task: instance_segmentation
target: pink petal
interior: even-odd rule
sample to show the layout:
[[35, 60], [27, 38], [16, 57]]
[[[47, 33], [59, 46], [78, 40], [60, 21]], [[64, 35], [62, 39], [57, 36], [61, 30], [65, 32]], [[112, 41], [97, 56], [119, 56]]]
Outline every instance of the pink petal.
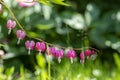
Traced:
[[32, 0], [18, 0], [18, 2], [19, 6], [24, 7], [30, 7], [35, 5], [37, 3]]

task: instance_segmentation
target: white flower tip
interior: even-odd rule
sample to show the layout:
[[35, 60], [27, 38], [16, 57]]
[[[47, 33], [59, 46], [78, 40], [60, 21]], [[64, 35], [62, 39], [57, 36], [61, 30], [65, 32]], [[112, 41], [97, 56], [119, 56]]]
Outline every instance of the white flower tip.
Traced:
[[91, 60], [95, 60], [97, 56], [96, 54], [92, 55], [91, 55], [90, 59], [91, 57]]
[[17, 44], [20, 44], [20, 39], [18, 39]]
[[30, 48], [28, 51], [28, 55], [30, 55]]
[[61, 58], [59, 56], [58, 60], [59, 64], [61, 62]]
[[70, 58], [70, 61], [72, 65], [73, 63], [73, 58]]
[[11, 29], [9, 29], [8, 34], [12, 33], [11, 32]]
[[39, 51], [39, 55], [41, 55], [41, 51]]
[[90, 56], [87, 56], [87, 59], [90, 59]]
[[85, 60], [80, 60], [80, 64], [81, 62], [83, 65], [84, 61]]

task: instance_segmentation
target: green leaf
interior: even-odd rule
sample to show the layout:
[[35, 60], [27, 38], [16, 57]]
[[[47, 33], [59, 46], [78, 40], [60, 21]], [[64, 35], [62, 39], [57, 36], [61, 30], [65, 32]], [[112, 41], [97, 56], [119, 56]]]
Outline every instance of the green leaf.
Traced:
[[45, 5], [46, 5], [50, 6], [51, 4], [52, 3], [53, 3], [66, 6], [71, 6], [69, 4], [62, 2], [65, 0], [38, 0], [39, 2]]
[[0, 44], [0, 48], [2, 46], [6, 46], [4, 44]]
[[6, 75], [8, 76], [12, 76], [12, 75], [14, 71], [14, 67], [10, 67], [12, 68], [8, 68], [6, 71]]
[[41, 30], [48, 30], [54, 27], [53, 24], [39, 24], [35, 26], [37, 27], [37, 28]]
[[51, 5], [49, 1], [47, 0], [38, 0], [39, 2], [45, 5], [51, 6], [49, 5]]
[[2, 74], [4, 70], [4, 67], [0, 67], [0, 74]]
[[27, 32], [27, 34], [33, 37], [39, 37], [39, 34], [38, 34], [34, 32]]
[[120, 63], [120, 58], [116, 52], [114, 55], [114, 59], [117, 66], [120, 71], [120, 66], [119, 61]]
[[20, 73], [21, 77], [24, 77], [25, 73], [24, 75], [24, 68], [22, 64], [20, 67]]
[[65, 0], [50, 0], [51, 2], [57, 4], [67, 6], [71, 6], [69, 4], [62, 2]]
[[45, 68], [46, 65], [44, 57], [41, 55], [36, 55], [37, 64], [40, 66], [38, 67]]

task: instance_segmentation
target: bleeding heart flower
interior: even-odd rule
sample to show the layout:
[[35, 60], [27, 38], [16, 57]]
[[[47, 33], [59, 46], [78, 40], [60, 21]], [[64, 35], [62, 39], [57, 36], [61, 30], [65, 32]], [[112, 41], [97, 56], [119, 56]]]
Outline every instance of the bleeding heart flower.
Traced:
[[26, 34], [25, 32], [21, 30], [17, 30], [16, 34], [18, 39], [17, 45], [18, 44], [20, 43], [20, 40], [23, 40], [25, 38]]
[[73, 50], [67, 50], [66, 54], [67, 58], [71, 60], [71, 63], [73, 63], [73, 59], [76, 58], [76, 52]]
[[80, 63], [84, 63], [84, 57], [85, 59], [84, 55], [84, 52], [81, 52], [80, 55]]
[[19, 5], [19, 6], [24, 7], [30, 7], [35, 5], [37, 3], [33, 0], [17, 0], [17, 1]]
[[55, 57], [58, 58], [58, 62], [60, 63], [61, 62], [61, 58], [65, 57], [64, 56], [64, 51], [61, 49], [60, 49], [56, 50], [56, 52]]
[[51, 54], [55, 57], [56, 57], [56, 50], [58, 50], [54, 47], [50, 47], [49, 49]]
[[85, 53], [87, 57], [87, 59], [89, 59], [91, 52], [91, 50], [85, 50]]
[[97, 56], [97, 52], [94, 50], [91, 51], [92, 54], [90, 58], [92, 59], [90, 60], [95, 60]]
[[91, 51], [92, 54], [96, 54], [96, 51], [94, 50]]
[[57, 48], [53, 47], [48, 47], [46, 51], [46, 52], [47, 55], [51, 55], [52, 53], [52, 56], [56, 57], [56, 52]]
[[30, 54], [30, 50], [33, 50], [35, 45], [35, 42], [31, 40], [32, 41], [27, 40], [25, 43], [26, 50], [27, 48], [28, 50], [28, 54]]
[[37, 42], [35, 46], [37, 52], [38, 50], [40, 55], [41, 52], [44, 52], [46, 48], [46, 46], [45, 42]]
[[16, 22], [11, 20], [8, 20], [6, 26], [9, 30], [8, 33], [9, 35], [11, 32], [11, 30], [15, 28], [16, 24]]

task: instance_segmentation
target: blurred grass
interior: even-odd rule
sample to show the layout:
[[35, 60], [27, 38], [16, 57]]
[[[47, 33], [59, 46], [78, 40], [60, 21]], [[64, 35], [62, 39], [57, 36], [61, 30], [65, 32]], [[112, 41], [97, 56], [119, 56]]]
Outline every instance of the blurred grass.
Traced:
[[[112, 63], [111, 64], [107, 63], [100, 63], [102, 62], [98, 59], [94, 61], [86, 60], [84, 64], [82, 64], [77, 61], [75, 61], [72, 65], [69, 60], [65, 59], [64, 60], [63, 58], [61, 63], [56, 62], [52, 62], [51, 65], [51, 80], [120, 80], [120, 71], [119, 69], [120, 67], [118, 62], [120, 62], [120, 57], [115, 52], [114, 56], [114, 60], [116, 64], [115, 66], [111, 65]], [[43, 56], [41, 55], [37, 55], [36, 58], [37, 62], [36, 66], [35, 71], [36, 72], [32, 73], [22, 65], [21, 66], [19, 71], [21, 72], [14, 72], [14, 68], [15, 68], [14, 66], [10, 68], [0, 67], [0, 80], [48, 80], [48, 71], [46, 69], [47, 65], [45, 65], [46, 61], [45, 61]]]

